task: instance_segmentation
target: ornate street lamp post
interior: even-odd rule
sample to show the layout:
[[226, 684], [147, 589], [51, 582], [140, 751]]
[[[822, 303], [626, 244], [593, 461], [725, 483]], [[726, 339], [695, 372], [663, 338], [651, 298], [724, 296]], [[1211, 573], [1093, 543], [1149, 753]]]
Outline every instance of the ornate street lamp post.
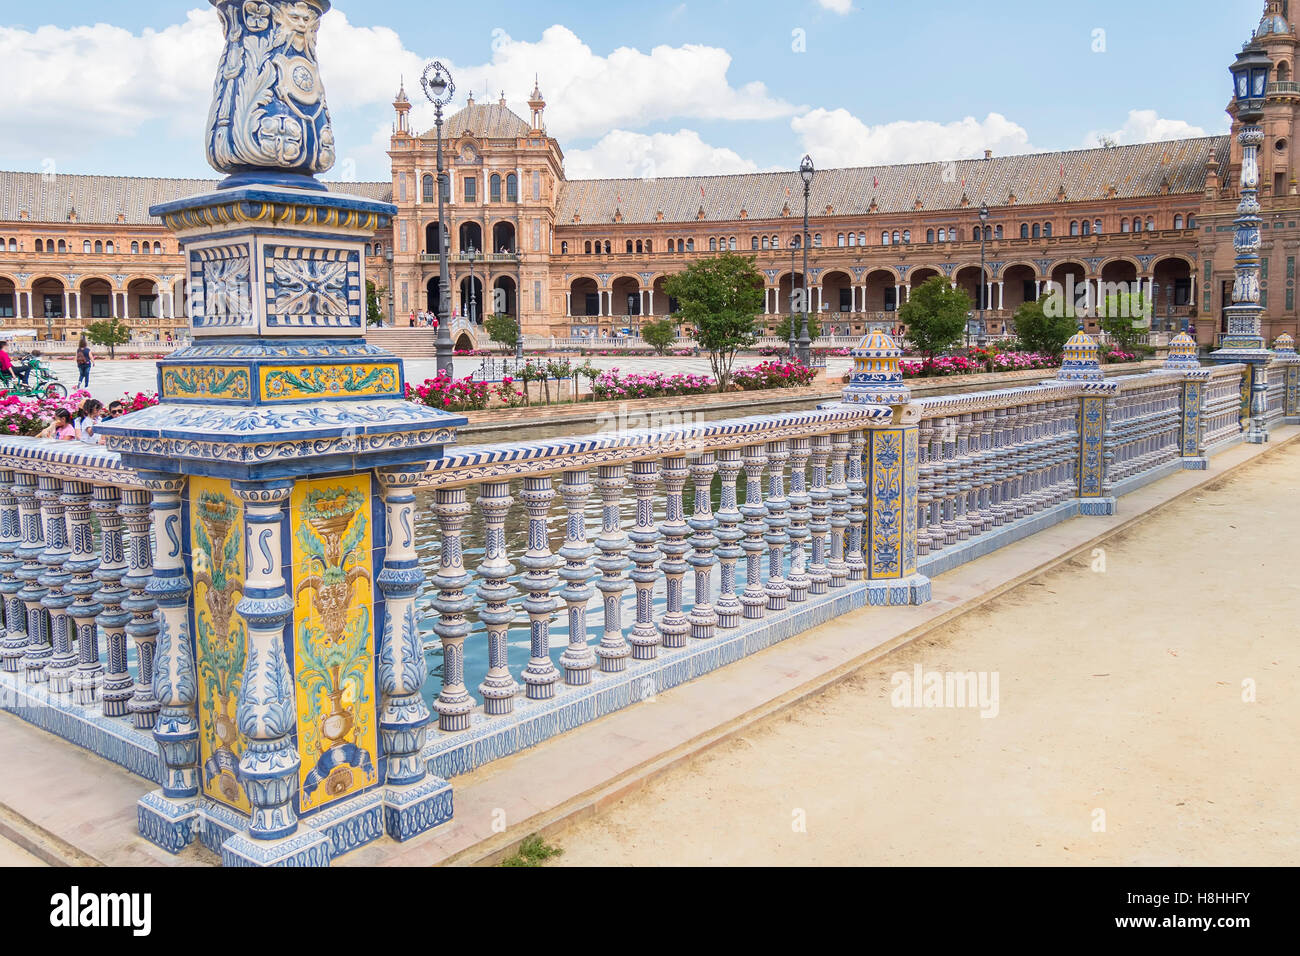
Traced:
[[791, 280], [790, 313], [788, 332], [788, 359], [792, 361], [796, 358], [795, 305], [795, 286], [794, 282], [795, 264], [795, 244], [792, 239], [790, 244], [791, 264]]
[[391, 241], [386, 248], [385, 255], [388, 271], [389, 284], [388, 291], [388, 299], [389, 327], [395, 327], [395, 299], [394, 276], [394, 258]]
[[811, 183], [815, 173], [813, 162], [808, 154], [801, 161], [799, 172], [803, 182], [804, 209], [802, 247], [803, 245], [803, 277], [804, 299], [801, 317], [801, 329], [798, 344], [798, 357], [801, 364], [807, 366], [811, 365], [811, 342], [809, 334], [807, 309], [809, 304], [807, 285], [808, 263], [808, 207]]
[[469, 308], [467, 316], [470, 325], [476, 324], [476, 307], [477, 303], [476, 298], [474, 265], [477, 251], [472, 242], [465, 251], [465, 255], [469, 263], [470, 270], [469, 283], [469, 289], [470, 293], [469, 302]]
[[1219, 349], [1210, 354], [1216, 363], [1245, 363], [1250, 384], [1242, 413], [1247, 443], [1263, 443], [1269, 441], [1266, 417], [1266, 366], [1272, 354], [1266, 347], [1261, 331], [1260, 259], [1261, 229], [1260, 206], [1257, 199], [1258, 179], [1258, 150], [1265, 135], [1260, 125], [1271, 62], [1263, 47], [1252, 41], [1245, 45], [1230, 69], [1234, 80], [1234, 103], [1240, 128], [1237, 139], [1242, 146], [1241, 186], [1234, 242], [1236, 253], [1232, 304], [1226, 307], [1228, 331], [1220, 336]]
[[451, 75], [440, 62], [434, 61], [427, 65], [422, 76], [421, 84], [427, 97], [435, 106], [436, 152], [437, 159], [439, 244], [439, 293], [437, 307], [438, 326], [436, 336], [437, 371], [449, 377], [453, 375], [453, 345], [450, 332], [449, 283], [447, 232], [444, 226], [444, 210], [448, 183], [444, 166], [442, 143], [443, 107], [454, 97], [455, 87]]
[[987, 296], [987, 287], [985, 267], [985, 252], [986, 224], [990, 214], [986, 204], [982, 204], [978, 214], [980, 222], [981, 256], [981, 266], [979, 300], [979, 319], [977, 329], [977, 346], [982, 349], [986, 344], [986, 336], [985, 311]]

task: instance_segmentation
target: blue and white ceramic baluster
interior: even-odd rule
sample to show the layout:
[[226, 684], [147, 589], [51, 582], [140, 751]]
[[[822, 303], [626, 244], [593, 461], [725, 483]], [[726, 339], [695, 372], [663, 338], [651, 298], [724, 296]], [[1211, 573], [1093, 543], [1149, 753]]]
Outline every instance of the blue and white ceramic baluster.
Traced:
[[665, 490], [666, 507], [665, 518], [660, 527], [662, 537], [658, 546], [664, 557], [659, 567], [666, 580], [666, 609], [659, 626], [663, 648], [684, 648], [691, 627], [683, 610], [684, 576], [690, 567], [683, 558], [690, 549], [686, 541], [690, 529], [684, 518], [683, 491], [689, 472], [686, 457], [679, 455], [669, 455], [662, 460], [661, 475]]
[[736, 561], [745, 554], [739, 545], [746, 535], [739, 526], [743, 517], [737, 506], [737, 479], [742, 467], [740, 448], [720, 449], [716, 456], [721, 488], [719, 508], [716, 513], [717, 527], [715, 534], [720, 544], [716, 552], [720, 567], [720, 582], [719, 595], [715, 605], [718, 627], [727, 629], [739, 626], [744, 609], [736, 592]]
[[516, 568], [508, 560], [505, 531], [506, 518], [513, 502], [508, 481], [491, 481], [480, 484], [477, 505], [483, 517], [484, 531], [484, 556], [477, 570], [483, 581], [476, 592], [482, 605], [478, 613], [487, 630], [488, 652], [488, 672], [479, 689], [486, 715], [497, 716], [511, 713], [518, 686], [508, 668], [508, 648], [509, 626], [514, 618], [514, 610], [508, 602], [520, 593], [509, 580]]
[[847, 519], [849, 523], [845, 560], [849, 582], [860, 582], [865, 579], [866, 567], [864, 548], [864, 528], [867, 520], [866, 509], [868, 503], [867, 494], [868, 487], [864, 475], [864, 455], [866, 444], [866, 433], [862, 430], [855, 430], [849, 433], [849, 449], [846, 482], [849, 493], [847, 501], [849, 508]]
[[431, 604], [440, 613], [434, 629], [441, 641], [443, 654], [442, 687], [432, 707], [439, 714], [439, 729], [451, 732], [468, 729], [474, 702], [464, 683], [464, 641], [471, 629], [465, 615], [473, 605], [473, 599], [465, 593], [471, 578], [464, 568], [462, 533], [464, 522], [471, 511], [464, 488], [440, 488], [435, 491], [434, 512], [438, 521], [441, 537], [439, 571], [431, 580], [440, 591]]
[[840, 588], [845, 586], [848, 578], [848, 570], [845, 558], [846, 537], [850, 523], [848, 519], [849, 505], [848, 500], [850, 493], [846, 481], [846, 465], [851, 446], [849, 434], [841, 432], [831, 436], [830, 478], [828, 488], [831, 498], [829, 505], [830, 517], [829, 557], [827, 563], [830, 588]]
[[98, 702], [104, 672], [100, 661], [97, 626], [97, 619], [104, 608], [93, 598], [98, 586], [94, 576], [100, 562], [95, 550], [91, 517], [92, 485], [82, 481], [65, 480], [63, 499], [66, 506], [71, 553], [64, 567], [71, 577], [64, 590], [74, 598], [68, 612], [75, 632], [78, 654], [78, 662], [71, 678], [75, 702], [82, 706], [90, 706]]
[[997, 408], [994, 413], [993, 435], [994, 463], [991, 505], [995, 527], [1003, 525], [1010, 519], [1009, 502], [1010, 473], [1009, 458], [1009, 447], [1010, 439], [1008, 421], [1010, 411], [1006, 408]]
[[587, 630], [587, 605], [595, 590], [589, 583], [596, 572], [590, 561], [596, 550], [587, 540], [585, 525], [585, 507], [591, 492], [588, 470], [564, 471], [561, 490], [566, 510], [566, 540], [558, 553], [565, 563], [559, 570], [559, 576], [565, 583], [558, 594], [566, 603], [568, 643], [559, 660], [567, 683], [572, 686], [589, 685], [597, 657], [589, 642]]
[[971, 535], [973, 525], [981, 523], [978, 515], [972, 515], [973, 469], [970, 440], [971, 430], [971, 414], [964, 414], [956, 417], [957, 440], [956, 459], [954, 463], [954, 474], [957, 480], [956, 493], [956, 508], [954, 518], [958, 540], [967, 540]]
[[54, 476], [40, 474], [37, 495], [42, 515], [45, 547], [39, 558], [45, 569], [38, 582], [47, 589], [40, 602], [49, 615], [52, 653], [46, 672], [50, 690], [54, 694], [71, 694], [71, 675], [76, 667], [77, 655], [73, 645], [74, 635], [67, 611], [74, 598], [64, 590], [71, 577], [65, 565], [71, 554], [69, 543], [61, 480]]
[[615, 673], [624, 671], [632, 650], [624, 636], [622, 622], [622, 596], [631, 582], [627, 574], [631, 562], [627, 555], [630, 545], [628, 535], [622, 531], [620, 524], [620, 505], [627, 481], [625, 465], [599, 465], [595, 484], [602, 501], [602, 529], [595, 542], [600, 554], [594, 564], [602, 573], [595, 586], [601, 592], [603, 608], [603, 627], [601, 640], [596, 649], [600, 672]]
[[153, 570], [151, 534], [152, 521], [149, 491], [141, 489], [124, 489], [121, 494], [120, 512], [127, 530], [127, 551], [129, 568], [121, 583], [131, 592], [122, 602], [122, 607], [132, 615], [126, 627], [126, 635], [136, 643], [137, 659], [135, 688], [127, 706], [135, 727], [142, 730], [153, 729], [160, 706], [153, 692], [153, 664], [159, 624], [156, 615], [157, 603], [147, 590]]
[[812, 517], [809, 527], [811, 538], [811, 559], [807, 570], [811, 594], [826, 594], [831, 584], [831, 574], [827, 567], [828, 538], [832, 529], [829, 521], [831, 492], [827, 485], [827, 465], [831, 452], [831, 439], [829, 435], [816, 435], [811, 440], [811, 484], [808, 494], [812, 502], [810, 510]]
[[23, 540], [14, 553], [23, 563], [15, 573], [23, 585], [16, 596], [23, 602], [26, 618], [28, 639], [23, 660], [26, 681], [30, 683], [44, 683], [49, 679], [46, 670], [53, 652], [50, 636], [48, 615], [40, 603], [47, 592], [40, 580], [45, 570], [39, 559], [45, 549], [43, 524], [37, 499], [37, 476], [18, 472], [14, 487], [19, 509]]
[[[295, 797], [299, 789], [300, 758], [294, 739], [297, 726], [296, 688], [293, 672], [286, 657], [284, 631], [294, 609], [287, 591], [282, 560], [282, 540], [285, 504], [291, 494], [289, 481], [254, 484], [233, 483], [233, 491], [244, 502], [244, 525], [248, 562], [243, 593], [236, 610], [248, 627], [248, 649], [237, 702], [236, 720], [246, 742], [239, 763], [239, 778], [251, 805], [248, 838], [266, 842], [290, 836], [299, 830]], [[160, 641], [159, 668], [163, 666]]]
[[763, 474], [766, 464], [766, 453], [764, 445], [759, 444], [746, 447], [743, 452], [743, 461], [746, 478], [746, 492], [744, 505], [739, 509], [745, 520], [740, 528], [746, 535], [741, 545], [746, 557], [746, 586], [740, 597], [744, 619], [760, 619], [764, 616], [768, 600], [761, 578], [763, 556], [767, 549], [765, 539], [767, 509], [763, 500]]
[[713, 452], [701, 452], [692, 462], [690, 468], [694, 492], [694, 508], [688, 523], [693, 532], [689, 540], [693, 550], [687, 560], [694, 569], [694, 603], [688, 618], [694, 639], [708, 639], [713, 637], [718, 623], [718, 614], [712, 603], [712, 568], [719, 561], [714, 552], [720, 542], [714, 532], [718, 523], [712, 511], [711, 494], [712, 477], [718, 469]]
[[931, 450], [931, 442], [934, 430], [933, 419], [923, 418], [918, 422], [918, 473], [917, 488], [918, 514], [917, 551], [918, 555], [926, 555], [931, 551], [930, 534], [930, 524], [933, 481], [933, 468]]
[[27, 633], [26, 608], [17, 596], [23, 584], [15, 575], [22, 563], [15, 555], [15, 551], [22, 543], [22, 533], [17, 498], [14, 491], [15, 476], [13, 470], [0, 470], [0, 596], [4, 603], [5, 633], [0, 642], [0, 670], [10, 673], [20, 673], [28, 639]]
[[106, 643], [106, 662], [101, 699], [103, 714], [107, 717], [124, 717], [135, 685], [129, 673], [125, 627], [132, 615], [121, 606], [129, 591], [120, 583], [127, 570], [119, 489], [109, 485], [95, 485], [91, 507], [99, 521], [101, 529], [100, 559], [93, 575], [99, 586], [91, 596], [103, 609], [95, 621], [104, 632]]
[[768, 493], [766, 499], [768, 532], [763, 537], [769, 548], [769, 574], [765, 589], [768, 599], [768, 610], [785, 610], [791, 591], [785, 577], [784, 558], [785, 550], [792, 540], [786, 530], [790, 523], [787, 513], [791, 507], [784, 490], [784, 464], [791, 457], [785, 440], [767, 442], [768, 478]]
[[[382, 637], [377, 656], [377, 672], [380, 694], [379, 731], [386, 762], [385, 784], [406, 787], [424, 782], [427, 766], [420, 755], [426, 743], [431, 714], [421, 691], [429, 673], [416, 611], [417, 594], [426, 576], [419, 566], [414, 533], [416, 501], [415, 488], [422, 473], [422, 468], [382, 468], [375, 471], [385, 511], [383, 563], [375, 582], [384, 599]], [[389, 830], [398, 829], [390, 819]]]
[[628, 535], [634, 546], [630, 556], [635, 566], [630, 575], [635, 587], [636, 607], [636, 619], [628, 638], [634, 660], [650, 660], [656, 657], [660, 639], [659, 632], [654, 622], [653, 589], [660, 575], [655, 566], [660, 557], [656, 546], [660, 536], [654, 520], [653, 498], [658, 479], [658, 462], [653, 460], [633, 462], [631, 478], [635, 497], [635, 525]]
[[811, 583], [807, 567], [809, 553], [808, 542], [810, 535], [808, 524], [811, 517], [809, 506], [811, 499], [807, 489], [806, 470], [811, 451], [809, 437], [791, 439], [788, 443], [790, 464], [789, 475], [789, 493], [787, 497], [789, 504], [787, 533], [791, 542], [789, 568], [786, 582], [791, 604], [806, 601]]
[[[199, 728], [197, 709], [197, 676], [189, 614], [191, 587], [183, 546], [181, 495], [186, 483], [185, 477], [145, 474], [141, 476], [152, 497], [152, 515], [156, 551], [147, 591], [158, 607], [157, 637], [153, 673], [153, 695], [160, 707], [152, 730], [164, 765], [163, 795], [173, 800], [189, 800], [198, 796]], [[257, 586], [249, 577], [245, 589], [245, 596]], [[236, 609], [243, 615], [243, 602]]]
[[552, 699], [560, 674], [550, 656], [550, 619], [559, 602], [550, 592], [559, 582], [554, 570], [559, 560], [550, 550], [546, 518], [555, 495], [550, 476], [525, 478], [521, 497], [528, 513], [528, 548], [520, 562], [526, 570], [522, 582], [527, 594], [523, 606], [530, 619], [531, 658], [522, 675], [528, 700]]

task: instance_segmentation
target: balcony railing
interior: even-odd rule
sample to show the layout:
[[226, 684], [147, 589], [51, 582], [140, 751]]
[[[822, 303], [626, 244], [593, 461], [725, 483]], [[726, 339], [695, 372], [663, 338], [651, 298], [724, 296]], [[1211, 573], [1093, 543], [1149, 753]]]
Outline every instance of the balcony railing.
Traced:
[[[520, 261], [520, 255], [517, 251], [505, 253], [476, 253], [471, 262], [475, 263], [512, 263]], [[420, 263], [431, 263], [435, 264], [439, 262], [439, 254], [423, 252], [419, 254], [418, 259]], [[449, 262], [464, 264], [470, 264], [471, 258], [462, 253], [451, 253], [448, 257]]]

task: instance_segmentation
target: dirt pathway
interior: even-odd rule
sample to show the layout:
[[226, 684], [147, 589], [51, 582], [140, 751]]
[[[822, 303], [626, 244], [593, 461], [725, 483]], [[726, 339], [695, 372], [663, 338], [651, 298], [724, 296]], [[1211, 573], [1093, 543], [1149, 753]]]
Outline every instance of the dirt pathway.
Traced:
[[[1127, 864], [1295, 865], [1300, 862], [1300, 780], [1294, 740], [1300, 721], [1300, 578], [1294, 560], [1300, 545], [1300, 444], [1295, 443], [1109, 541], [1100, 558], [1068, 565], [1023, 586], [790, 711], [687, 763], [598, 816], [554, 837], [566, 853], [552, 864]], [[929, 672], [980, 672], [997, 677], [996, 717], [972, 707], [895, 707], [893, 674], [913, 675], [916, 665]]]

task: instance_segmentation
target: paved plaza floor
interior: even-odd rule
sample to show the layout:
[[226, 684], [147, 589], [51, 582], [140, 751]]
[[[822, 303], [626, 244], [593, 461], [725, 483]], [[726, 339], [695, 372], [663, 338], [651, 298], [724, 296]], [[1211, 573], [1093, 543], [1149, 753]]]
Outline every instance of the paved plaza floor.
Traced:
[[[1300, 775], [1294, 759], [1294, 729], [1300, 725], [1300, 665], [1294, 636], [1300, 584], [1291, 570], [1300, 521], [1292, 493], [1300, 482], [1300, 443], [1293, 443], [1107, 541], [1102, 554], [1089, 556], [1028, 582], [818, 695], [695, 758], [553, 839], [566, 851], [553, 864], [1044, 865], [1295, 865], [1299, 862]], [[976, 708], [899, 708], [891, 704], [892, 675], [928, 671], [1000, 673], [998, 716], [985, 719]]]
[[[105, 401], [120, 397], [123, 393], [157, 389], [156, 362], [151, 359], [105, 359], [92, 366], [91, 391], [94, 396]], [[624, 371], [646, 372], [657, 371], [667, 374], [684, 373], [712, 375], [708, 357], [593, 356], [588, 361], [599, 369], [619, 368]], [[407, 381], [418, 383], [436, 375], [436, 362], [432, 360], [406, 360], [405, 365]], [[71, 360], [55, 360], [50, 364], [60, 380], [72, 389], [77, 379], [76, 366]], [[479, 368], [483, 360], [479, 357], [460, 357], [455, 360], [455, 377], [467, 376]], [[851, 368], [851, 358], [836, 356], [828, 359], [828, 376], [838, 377]], [[735, 363], [736, 368], [755, 365], [766, 359], [756, 356], [740, 356]], [[576, 365], [588, 360], [574, 356], [570, 360]]]

